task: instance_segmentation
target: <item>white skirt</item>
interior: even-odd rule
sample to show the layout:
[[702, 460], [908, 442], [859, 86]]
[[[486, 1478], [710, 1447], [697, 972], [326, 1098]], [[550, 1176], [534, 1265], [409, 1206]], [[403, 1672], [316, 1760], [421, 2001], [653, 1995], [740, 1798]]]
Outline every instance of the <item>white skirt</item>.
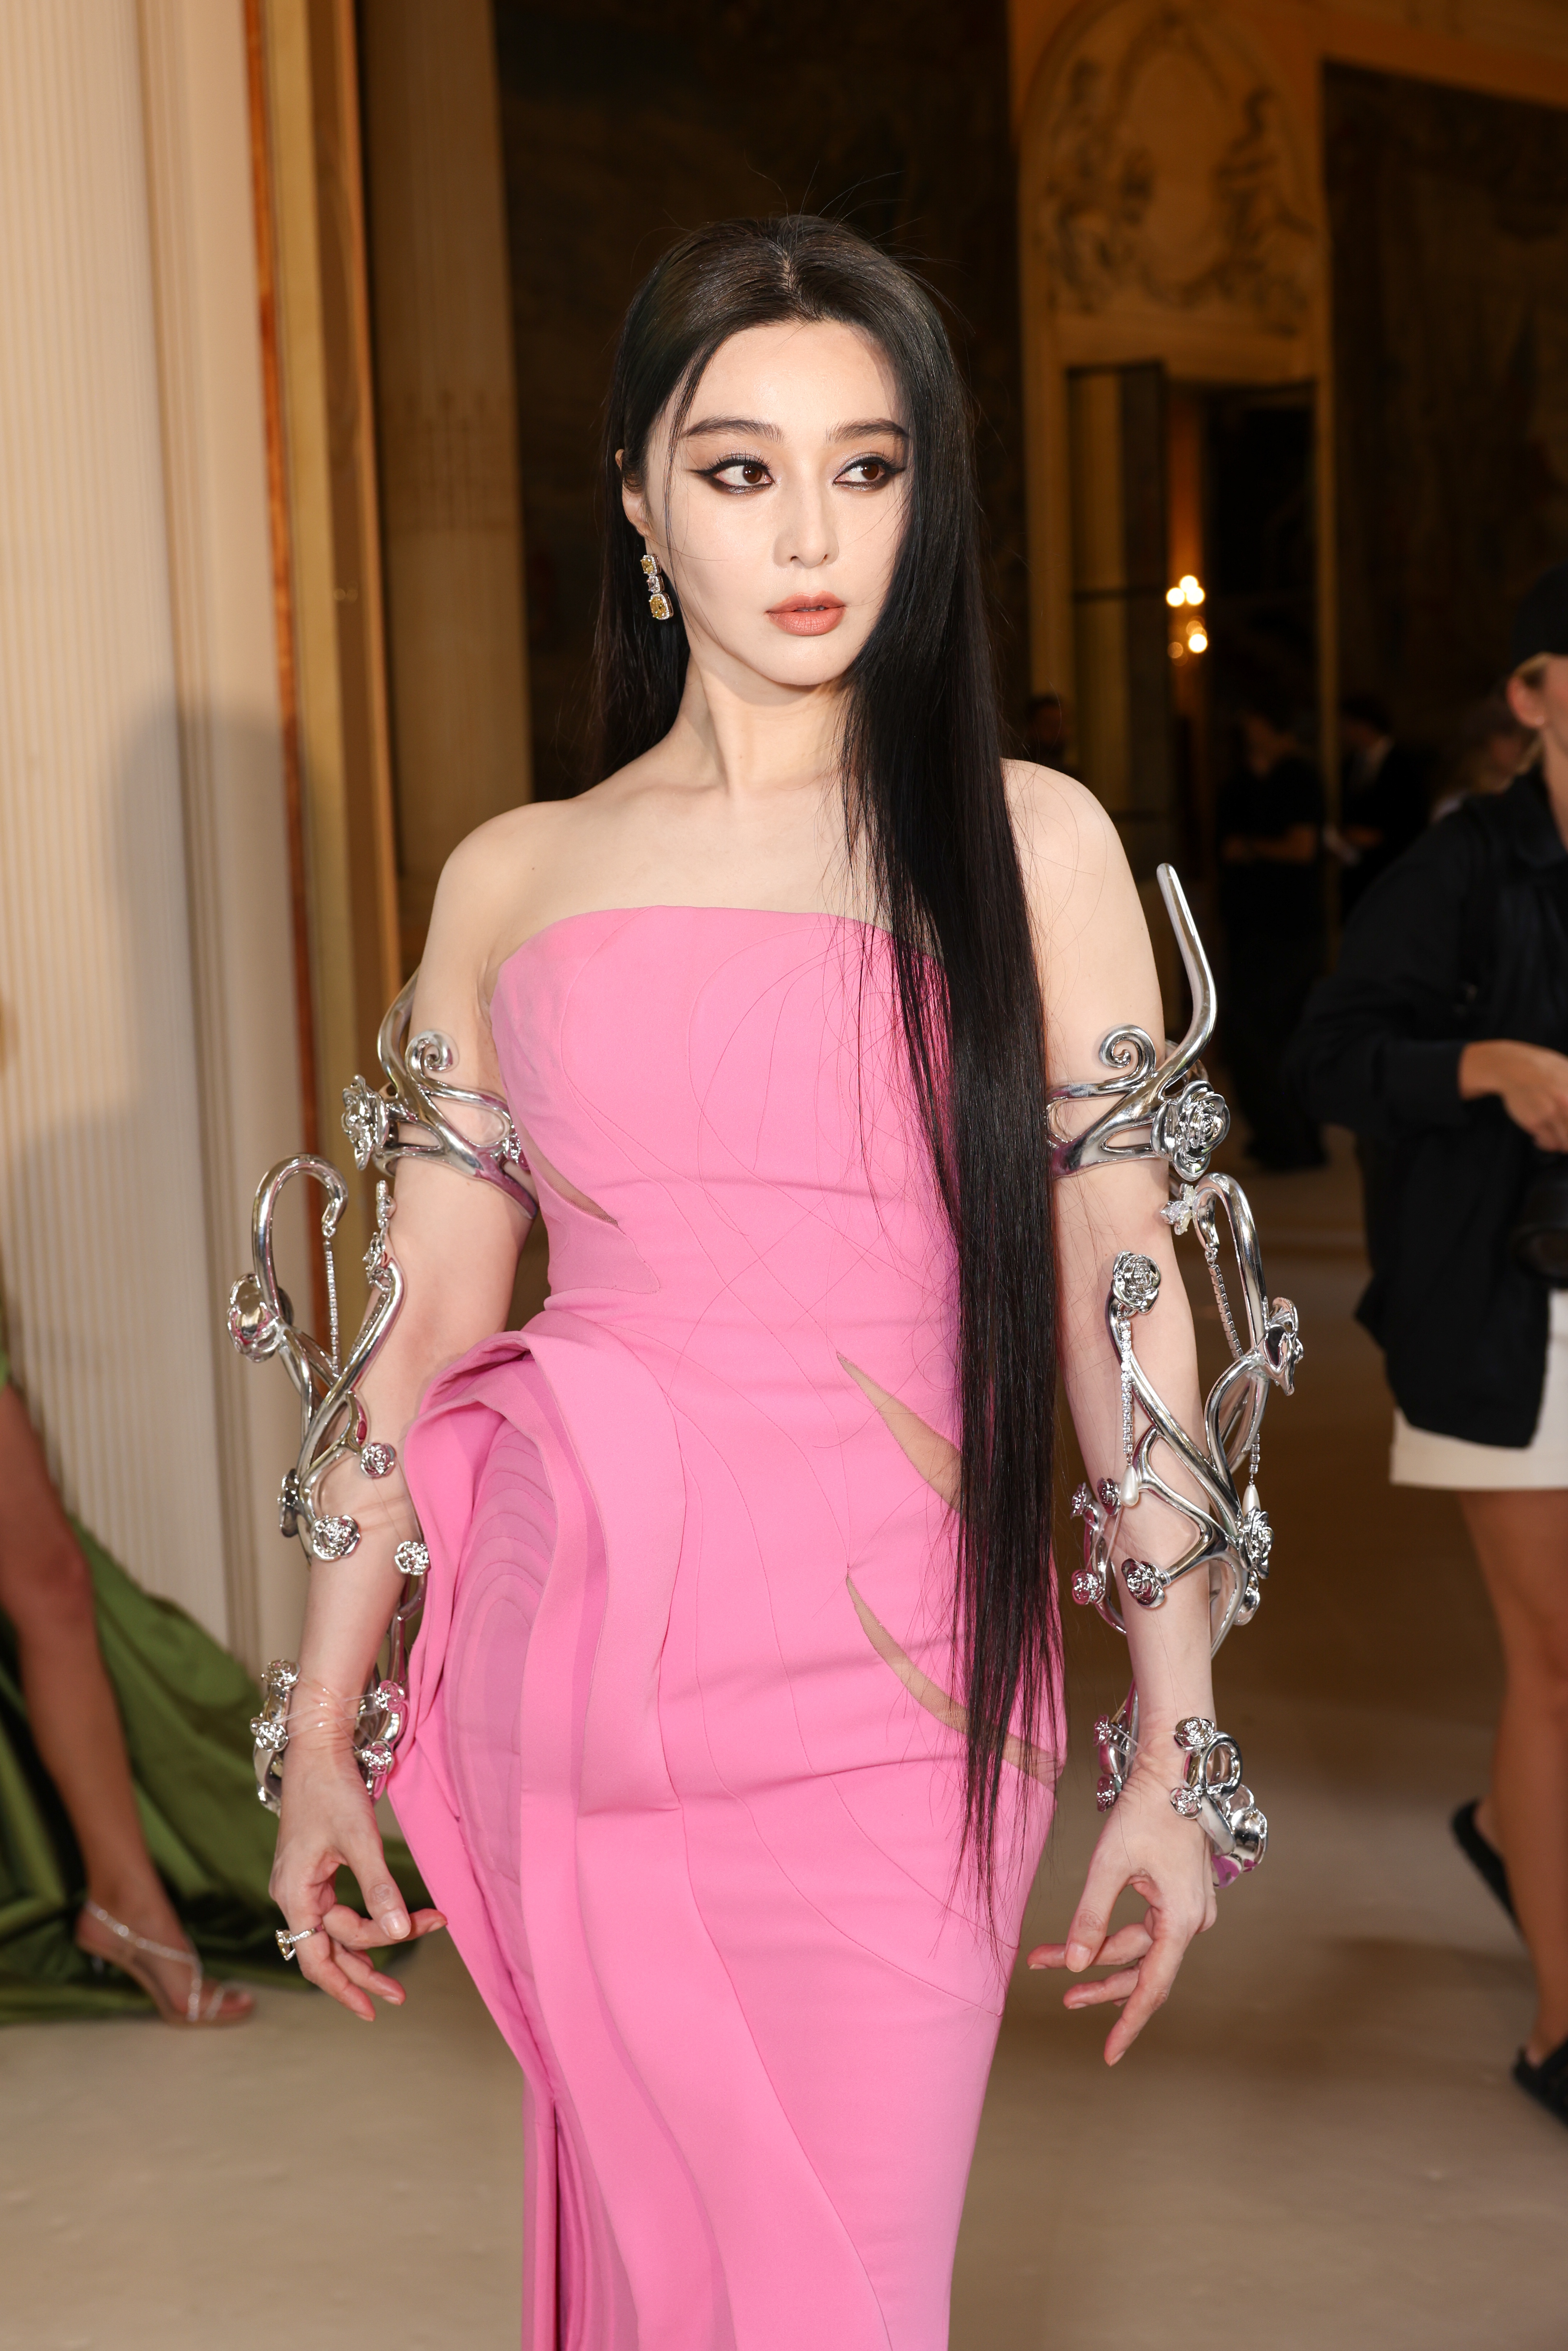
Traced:
[[1568, 1489], [1568, 1290], [1552, 1292], [1550, 1330], [1544, 1386], [1535, 1434], [1528, 1447], [1517, 1448], [1478, 1444], [1414, 1427], [1396, 1407], [1389, 1478], [1394, 1485], [1461, 1490]]

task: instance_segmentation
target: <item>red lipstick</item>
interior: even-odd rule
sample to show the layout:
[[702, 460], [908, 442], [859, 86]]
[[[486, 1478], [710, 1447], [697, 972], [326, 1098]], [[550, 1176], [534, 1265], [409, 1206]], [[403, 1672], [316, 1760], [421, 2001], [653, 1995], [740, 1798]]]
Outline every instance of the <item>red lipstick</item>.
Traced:
[[768, 617], [785, 632], [799, 636], [814, 636], [829, 632], [839, 624], [846, 609], [841, 600], [825, 590], [815, 594], [801, 593], [768, 609]]

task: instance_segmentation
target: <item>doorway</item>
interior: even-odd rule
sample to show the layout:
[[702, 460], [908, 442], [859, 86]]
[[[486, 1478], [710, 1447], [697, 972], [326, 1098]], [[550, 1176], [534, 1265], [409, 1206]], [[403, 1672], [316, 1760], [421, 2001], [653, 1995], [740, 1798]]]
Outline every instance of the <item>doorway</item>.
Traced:
[[1318, 553], [1315, 530], [1314, 394], [1312, 384], [1221, 387], [1172, 383], [1166, 398], [1169, 571], [1167, 596], [1175, 828], [1185, 858], [1211, 904], [1215, 877], [1215, 810], [1219, 789], [1236, 764], [1239, 710], [1255, 695], [1278, 707], [1310, 756], [1317, 756], [1319, 740]]
[[1171, 381], [1159, 360], [1071, 369], [1068, 373], [1078, 770], [1114, 818], [1149, 913], [1169, 1019], [1177, 1018], [1186, 993], [1153, 880], [1161, 859], [1176, 864], [1206, 935], [1213, 938], [1217, 908], [1216, 803], [1238, 760], [1238, 714], [1249, 699], [1275, 710], [1312, 756], [1320, 736], [1313, 386], [1222, 386]]

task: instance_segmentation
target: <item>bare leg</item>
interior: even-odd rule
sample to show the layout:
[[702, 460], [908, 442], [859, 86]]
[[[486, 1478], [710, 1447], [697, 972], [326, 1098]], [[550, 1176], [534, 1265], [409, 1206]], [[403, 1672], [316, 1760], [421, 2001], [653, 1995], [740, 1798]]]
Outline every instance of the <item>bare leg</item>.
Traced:
[[[0, 1607], [15, 1625], [32, 1736], [73, 1825], [87, 1872], [89, 1897], [143, 1937], [178, 1948], [187, 1940], [149, 1856], [138, 1817], [120, 1720], [99, 1648], [90, 1573], [56, 1495], [21, 1398], [8, 1384], [0, 1394]], [[183, 2004], [189, 1971], [177, 1962], [151, 1962], [178, 2004]], [[231, 1991], [225, 1999], [250, 2007], [249, 1995]]]
[[1538, 2007], [1525, 2054], [1536, 2064], [1568, 2037], [1568, 1489], [1466, 1493], [1459, 1499], [1499, 1623], [1508, 1677], [1494, 1752], [1491, 1789], [1479, 1824], [1504, 1854], [1519, 1921], [1535, 1969]]

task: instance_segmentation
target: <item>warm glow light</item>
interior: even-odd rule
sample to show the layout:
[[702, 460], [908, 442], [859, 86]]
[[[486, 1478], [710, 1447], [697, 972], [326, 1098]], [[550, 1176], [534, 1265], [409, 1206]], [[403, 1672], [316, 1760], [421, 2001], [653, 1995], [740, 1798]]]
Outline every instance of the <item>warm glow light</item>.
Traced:
[[1186, 647], [1183, 641], [1178, 638], [1173, 638], [1169, 643], [1169, 653], [1172, 660], [1179, 660], [1185, 657]]
[[1174, 608], [1179, 607], [1186, 601], [1184, 587], [1176, 584], [1166, 590], [1166, 604]]
[[1182, 575], [1179, 584], [1182, 599], [1188, 604], [1195, 607], [1202, 604], [1205, 600], [1205, 590], [1194, 574]]
[[1200, 628], [1195, 628], [1190, 631], [1186, 640], [1187, 649], [1195, 654], [1200, 654], [1207, 650], [1208, 640], [1206, 632]]

